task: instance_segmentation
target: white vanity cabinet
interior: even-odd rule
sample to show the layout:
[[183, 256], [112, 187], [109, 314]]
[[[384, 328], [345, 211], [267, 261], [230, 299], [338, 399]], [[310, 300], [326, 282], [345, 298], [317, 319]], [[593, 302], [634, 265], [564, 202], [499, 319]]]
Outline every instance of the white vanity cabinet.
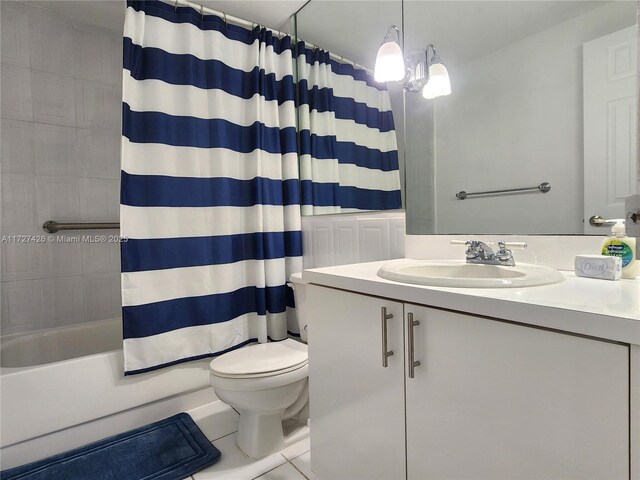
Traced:
[[410, 313], [419, 324], [414, 327], [414, 358], [419, 362], [413, 378], [406, 378], [406, 418], [408, 479], [472, 479], [477, 480], [520, 479], [629, 479], [629, 352], [626, 346], [495, 320], [408, 304], [404, 306], [406, 318]]
[[[309, 334], [313, 339], [309, 344], [310, 357], [309, 364], [311, 409], [312, 447], [313, 471], [322, 479], [373, 479], [388, 480], [405, 478], [405, 431], [403, 329], [403, 303], [379, 299], [316, 286], [310, 286], [307, 299], [310, 313]], [[387, 357], [387, 367], [382, 366], [382, 308], [393, 317], [386, 320], [387, 332], [387, 351], [393, 351], [393, 355]]]
[[[310, 317], [311, 456], [312, 468], [320, 479], [543, 479], [629, 479], [629, 346], [565, 333], [318, 286], [309, 285]], [[388, 348], [395, 353], [388, 358], [388, 367], [382, 367], [382, 307], [394, 315], [387, 322]], [[410, 316], [416, 324], [413, 329], [414, 376], [410, 378]]]

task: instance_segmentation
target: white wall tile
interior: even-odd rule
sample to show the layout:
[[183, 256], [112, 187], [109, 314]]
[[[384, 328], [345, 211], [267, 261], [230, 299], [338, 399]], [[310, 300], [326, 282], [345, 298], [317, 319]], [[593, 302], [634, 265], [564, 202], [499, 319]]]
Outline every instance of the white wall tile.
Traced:
[[358, 233], [358, 222], [356, 218], [351, 218], [347, 219], [334, 221], [334, 230], [333, 234], [334, 242], [334, 264], [337, 265], [349, 264], [358, 262], [358, 252], [359, 246]]
[[[78, 275], [82, 274], [81, 246], [80, 243], [68, 243], [56, 241], [57, 242], [48, 243], [44, 249], [44, 259], [45, 277], [51, 278]], [[81, 238], [82, 232], [61, 232], [53, 236], [57, 239], [70, 239]]]
[[114, 222], [118, 220], [119, 216], [119, 191], [116, 179], [104, 179], [82, 178], [79, 180], [80, 190], [80, 220], [90, 222]]
[[58, 15], [49, 9], [27, 2], [1, 1], [2, 66], [2, 123], [1, 134], [2, 202], [2, 234], [43, 234], [55, 241], [44, 244], [6, 244], [1, 247], [2, 282], [2, 319], [3, 333], [17, 333], [84, 321], [120, 316], [119, 244], [83, 244], [81, 236], [105, 233], [101, 231], [83, 232], [64, 231], [53, 235], [44, 234], [40, 225], [46, 220], [69, 221], [117, 221], [119, 211], [122, 57], [122, 35]]
[[106, 32], [87, 25], [76, 25], [73, 29], [73, 47], [74, 71], [77, 78], [96, 81], [104, 81], [108, 66], [107, 60], [108, 44], [109, 38]]
[[386, 219], [374, 219], [370, 220], [359, 220], [359, 262], [367, 262], [388, 259], [390, 258], [389, 243], [389, 221]]
[[36, 122], [75, 127], [76, 121], [76, 116], [74, 94], [74, 78], [54, 73], [50, 73], [33, 70], [32, 73], [33, 97], [33, 115]]
[[108, 86], [97, 82], [82, 80], [77, 80], [75, 86], [75, 99], [77, 126], [81, 128], [94, 128], [106, 125], [113, 125], [114, 121], [113, 115], [114, 105], [113, 107], [114, 98], [113, 87]]
[[29, 5], [29, 20], [31, 68], [43, 71], [63, 74], [67, 74], [72, 71], [74, 59], [73, 52], [73, 39], [70, 21], [57, 15], [52, 11]]
[[2, 100], [1, 105], [1, 110], [2, 118], [29, 121], [33, 121], [32, 87], [31, 89], [31, 69], [9, 64], [2, 63], [0, 68], [1, 96]]
[[389, 220], [389, 246], [390, 250], [389, 254], [389, 258], [393, 259], [405, 257], [405, 218], [395, 218]]
[[403, 211], [392, 211], [355, 214], [308, 216], [302, 218], [303, 242], [303, 260], [304, 268], [310, 268], [404, 257], [404, 235], [405, 215]]
[[36, 172], [38, 175], [57, 176], [81, 176], [84, 172], [84, 165], [77, 159], [76, 136], [76, 129], [72, 127], [36, 123], [34, 126], [34, 137], [36, 164]]
[[[24, 242], [4, 241], [1, 246], [0, 250], [1, 254], [1, 279], [3, 282], [10, 281], [40, 279], [44, 277], [44, 245], [40, 243], [30, 242]], [[3, 230], [2, 235], [13, 238], [18, 232]], [[42, 235], [38, 231], [36, 235]], [[24, 231], [19, 234], [26, 234]]]
[[38, 222], [43, 223], [48, 220], [72, 222], [78, 221], [80, 213], [79, 202], [79, 192], [78, 179], [69, 177], [45, 177], [37, 176], [36, 181], [37, 208]]
[[26, 5], [21, 2], [9, 1], [0, 1], [1, 35], [1, 54], [2, 62], [10, 63], [26, 67], [30, 67], [29, 40], [29, 35], [27, 9]]
[[82, 322], [84, 318], [83, 297], [83, 276], [70, 276], [72, 277], [52, 278], [44, 280], [44, 296], [47, 314], [46, 323], [46, 328], [50, 328]]
[[115, 33], [110, 31], [107, 41], [107, 52], [104, 58], [106, 75], [102, 81], [113, 86], [121, 87], [122, 83], [123, 57], [123, 37], [122, 32]]
[[315, 268], [315, 262], [313, 252], [313, 242], [312, 233], [310, 229], [310, 224], [305, 222], [303, 217], [302, 226], [302, 231], [303, 253], [303, 264], [304, 268]]
[[120, 245], [116, 243], [105, 242], [91, 243], [84, 242], [81, 246], [83, 273], [87, 274], [106, 273], [116, 274], [120, 272]]
[[315, 267], [333, 266], [333, 246], [334, 242], [333, 237], [333, 222], [330, 220], [321, 220], [314, 222], [311, 231], [311, 236], [313, 244], [312, 250], [313, 251]]
[[1, 318], [3, 334], [20, 333], [44, 328], [44, 289], [43, 280], [25, 280], [27, 281], [6, 282], [2, 282], [1, 286], [2, 302], [1, 300], [2, 313]]
[[78, 161], [86, 166], [86, 176], [92, 178], [101, 178], [118, 179], [120, 175], [120, 154], [121, 136], [118, 130], [112, 130], [108, 128], [86, 129], [78, 128], [76, 136], [77, 140], [77, 155]]
[[105, 274], [103, 275], [95, 275], [85, 276], [84, 291], [84, 299], [85, 321], [91, 321], [119, 317], [121, 313], [120, 278], [120, 274]]
[[105, 114], [106, 121], [105, 123], [111, 127], [116, 128], [120, 133], [122, 130], [121, 126], [122, 120], [122, 86], [121, 84], [117, 86], [112, 86], [109, 92], [109, 100], [107, 104], [107, 108]]
[[0, 155], [2, 167], [2, 173], [18, 173], [31, 174], [35, 173], [34, 152], [34, 130], [33, 123], [6, 119], [2, 121], [0, 147], [1, 151]]
[[2, 181], [2, 202], [1, 206], [2, 214], [2, 228], [15, 227], [30, 229], [36, 226], [36, 209], [34, 176], [30, 175], [12, 174], [3, 174], [1, 179]]

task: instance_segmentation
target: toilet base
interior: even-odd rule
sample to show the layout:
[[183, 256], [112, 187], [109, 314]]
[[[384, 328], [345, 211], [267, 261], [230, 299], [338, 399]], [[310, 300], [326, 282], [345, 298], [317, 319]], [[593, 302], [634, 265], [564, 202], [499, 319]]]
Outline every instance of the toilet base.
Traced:
[[251, 458], [258, 459], [279, 451], [294, 443], [300, 441], [309, 436], [309, 427], [294, 420], [286, 421], [283, 426], [282, 412], [271, 414], [258, 413], [247, 411], [240, 411], [239, 426], [237, 437], [237, 445], [240, 450]]

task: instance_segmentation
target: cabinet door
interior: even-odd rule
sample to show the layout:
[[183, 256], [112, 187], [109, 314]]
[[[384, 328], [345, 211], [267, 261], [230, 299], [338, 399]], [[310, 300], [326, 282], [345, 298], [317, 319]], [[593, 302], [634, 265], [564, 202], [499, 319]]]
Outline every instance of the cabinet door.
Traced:
[[[308, 296], [310, 321], [308, 325], [309, 339], [310, 406], [311, 430], [311, 468], [320, 479], [379, 479], [390, 480], [406, 478], [405, 465], [404, 366], [403, 353], [403, 305], [400, 303], [313, 285], [308, 285]], [[381, 313], [383, 307], [394, 317], [387, 320], [388, 350], [393, 350], [393, 355], [388, 357], [388, 367], [382, 366], [382, 337], [383, 333]]]
[[406, 304], [405, 314], [411, 313], [420, 324], [414, 327], [416, 368], [414, 378], [406, 378], [408, 479], [472, 479], [476, 480], [523, 479], [549, 480], [554, 479], [629, 479], [629, 347], [508, 323]]

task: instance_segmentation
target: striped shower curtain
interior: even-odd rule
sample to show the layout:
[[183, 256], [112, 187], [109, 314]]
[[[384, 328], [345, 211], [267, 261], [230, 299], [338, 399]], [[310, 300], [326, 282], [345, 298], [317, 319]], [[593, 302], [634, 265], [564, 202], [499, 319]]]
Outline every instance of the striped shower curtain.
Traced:
[[302, 212], [307, 214], [342, 213], [359, 211], [401, 209], [401, 199], [397, 144], [393, 117], [388, 92], [385, 85], [377, 83], [367, 71], [331, 60], [329, 53], [320, 49], [310, 50], [302, 41], [297, 43], [298, 103], [300, 174], [302, 193]]
[[265, 29], [257, 28], [250, 31], [195, 10], [154, 1], [128, 1], [124, 39], [121, 234], [129, 240], [122, 244], [122, 277], [125, 374], [140, 373], [179, 362], [220, 354], [250, 342], [285, 339], [289, 330], [298, 331], [291, 314], [292, 296], [286, 282], [291, 273], [302, 270], [300, 207], [291, 38], [278, 39]]

